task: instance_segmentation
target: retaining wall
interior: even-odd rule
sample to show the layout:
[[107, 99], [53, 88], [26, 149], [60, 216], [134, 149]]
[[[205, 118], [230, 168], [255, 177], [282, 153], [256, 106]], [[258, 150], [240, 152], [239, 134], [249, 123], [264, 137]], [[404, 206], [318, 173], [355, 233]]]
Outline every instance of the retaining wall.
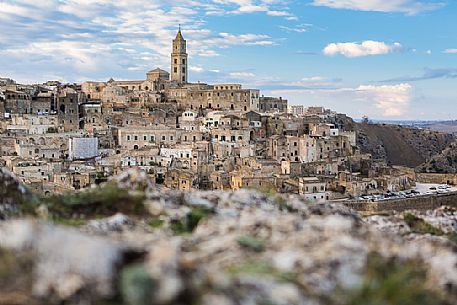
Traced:
[[421, 196], [399, 199], [392, 199], [388, 200], [371, 202], [372, 201], [349, 201], [341, 202], [345, 205], [360, 212], [373, 213], [379, 213], [393, 211], [401, 212], [408, 210], [430, 210], [435, 209], [441, 206], [449, 206], [457, 208], [457, 192], [452, 192], [452, 193]]

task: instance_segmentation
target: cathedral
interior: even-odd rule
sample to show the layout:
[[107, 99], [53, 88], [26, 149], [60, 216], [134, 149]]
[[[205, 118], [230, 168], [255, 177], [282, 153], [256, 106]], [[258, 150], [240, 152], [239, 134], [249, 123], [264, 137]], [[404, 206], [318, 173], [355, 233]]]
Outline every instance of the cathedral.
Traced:
[[143, 107], [152, 103], [176, 103], [178, 110], [200, 111], [205, 110], [238, 111], [242, 112], [259, 111], [260, 97], [259, 89], [243, 89], [241, 84], [217, 84], [211, 85], [199, 82], [195, 83], [189, 82], [187, 43], [179, 29], [172, 43], [170, 72], [157, 68], [148, 72], [145, 80], [123, 81], [118, 81], [111, 79], [107, 82], [86, 82], [82, 84], [82, 90], [89, 99], [101, 101], [104, 107], [114, 107], [118, 106], [122, 108]]

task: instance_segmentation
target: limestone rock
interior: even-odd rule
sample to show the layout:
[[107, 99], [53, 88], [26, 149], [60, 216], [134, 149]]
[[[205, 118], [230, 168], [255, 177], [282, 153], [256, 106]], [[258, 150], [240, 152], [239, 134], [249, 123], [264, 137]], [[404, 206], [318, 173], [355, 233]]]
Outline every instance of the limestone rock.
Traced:
[[11, 214], [17, 213], [17, 205], [21, 204], [24, 200], [29, 194], [24, 186], [15, 176], [4, 167], [0, 167], [0, 221], [10, 217]]
[[2, 248], [12, 250], [19, 254], [25, 252], [33, 252], [34, 262], [34, 273], [33, 295], [42, 298], [65, 300], [70, 298], [82, 291], [88, 296], [107, 297], [114, 295], [115, 289], [116, 268], [121, 262], [126, 248], [110, 240], [86, 235], [75, 230], [27, 220], [16, 220], [0, 224], [0, 244]]

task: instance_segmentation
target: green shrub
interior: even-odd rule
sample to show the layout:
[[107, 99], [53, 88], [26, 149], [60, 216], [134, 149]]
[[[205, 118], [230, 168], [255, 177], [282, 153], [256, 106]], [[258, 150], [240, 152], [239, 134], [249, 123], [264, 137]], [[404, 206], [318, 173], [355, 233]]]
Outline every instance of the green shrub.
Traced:
[[87, 217], [100, 216], [109, 216], [119, 212], [126, 214], [133, 214], [137, 215], [146, 213], [146, 209], [143, 204], [145, 197], [144, 193], [140, 192], [131, 192], [118, 188], [115, 184], [109, 183], [105, 183], [93, 189], [87, 189], [80, 191], [54, 195], [46, 198], [42, 198], [41, 202], [47, 206], [51, 215], [62, 218], [72, 218], [72, 214], [81, 214]]
[[154, 282], [147, 271], [145, 269], [143, 265], [135, 265], [133, 266], [127, 267], [122, 271], [121, 276], [120, 286], [124, 303], [127, 305], [148, 305], [152, 304], [153, 300], [154, 286]]
[[170, 227], [176, 235], [180, 235], [190, 233], [194, 231], [194, 230], [202, 220], [207, 218], [213, 211], [209, 209], [202, 207], [193, 207], [189, 213], [183, 219], [175, 220], [171, 222]]
[[266, 242], [257, 238], [256, 238], [252, 236], [246, 235], [238, 238], [237, 241], [239, 245], [255, 252], [261, 252], [265, 250]]
[[439, 236], [441, 236], [445, 234], [442, 230], [433, 226], [422, 219], [417, 217], [411, 213], [407, 213], [403, 216], [404, 220], [408, 225], [411, 229], [413, 233], [424, 234], [429, 234]]
[[426, 270], [422, 267], [422, 262], [414, 261], [402, 262], [393, 259], [388, 260], [377, 255], [371, 255], [368, 259], [362, 286], [353, 290], [342, 290], [338, 295], [339, 300], [331, 304], [358, 305], [364, 304], [375, 305], [449, 305], [439, 293], [429, 290], [426, 286]]

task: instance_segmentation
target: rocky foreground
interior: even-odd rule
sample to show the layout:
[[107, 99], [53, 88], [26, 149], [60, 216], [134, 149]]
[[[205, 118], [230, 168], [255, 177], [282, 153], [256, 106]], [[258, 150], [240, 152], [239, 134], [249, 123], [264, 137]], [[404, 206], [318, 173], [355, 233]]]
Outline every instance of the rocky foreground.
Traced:
[[273, 304], [278, 305], [377, 304], [457, 304], [457, 211], [444, 207], [438, 210], [425, 212], [411, 211], [402, 214], [362, 216], [339, 204], [310, 204], [298, 196], [284, 196], [249, 190], [233, 192], [178, 192], [154, 187], [145, 174], [135, 171], [127, 172], [104, 185], [87, 191], [44, 198], [30, 193], [8, 172], [2, 169], [0, 177], [0, 304], [81, 304], [114, 305], [181, 304], [224, 305]]

